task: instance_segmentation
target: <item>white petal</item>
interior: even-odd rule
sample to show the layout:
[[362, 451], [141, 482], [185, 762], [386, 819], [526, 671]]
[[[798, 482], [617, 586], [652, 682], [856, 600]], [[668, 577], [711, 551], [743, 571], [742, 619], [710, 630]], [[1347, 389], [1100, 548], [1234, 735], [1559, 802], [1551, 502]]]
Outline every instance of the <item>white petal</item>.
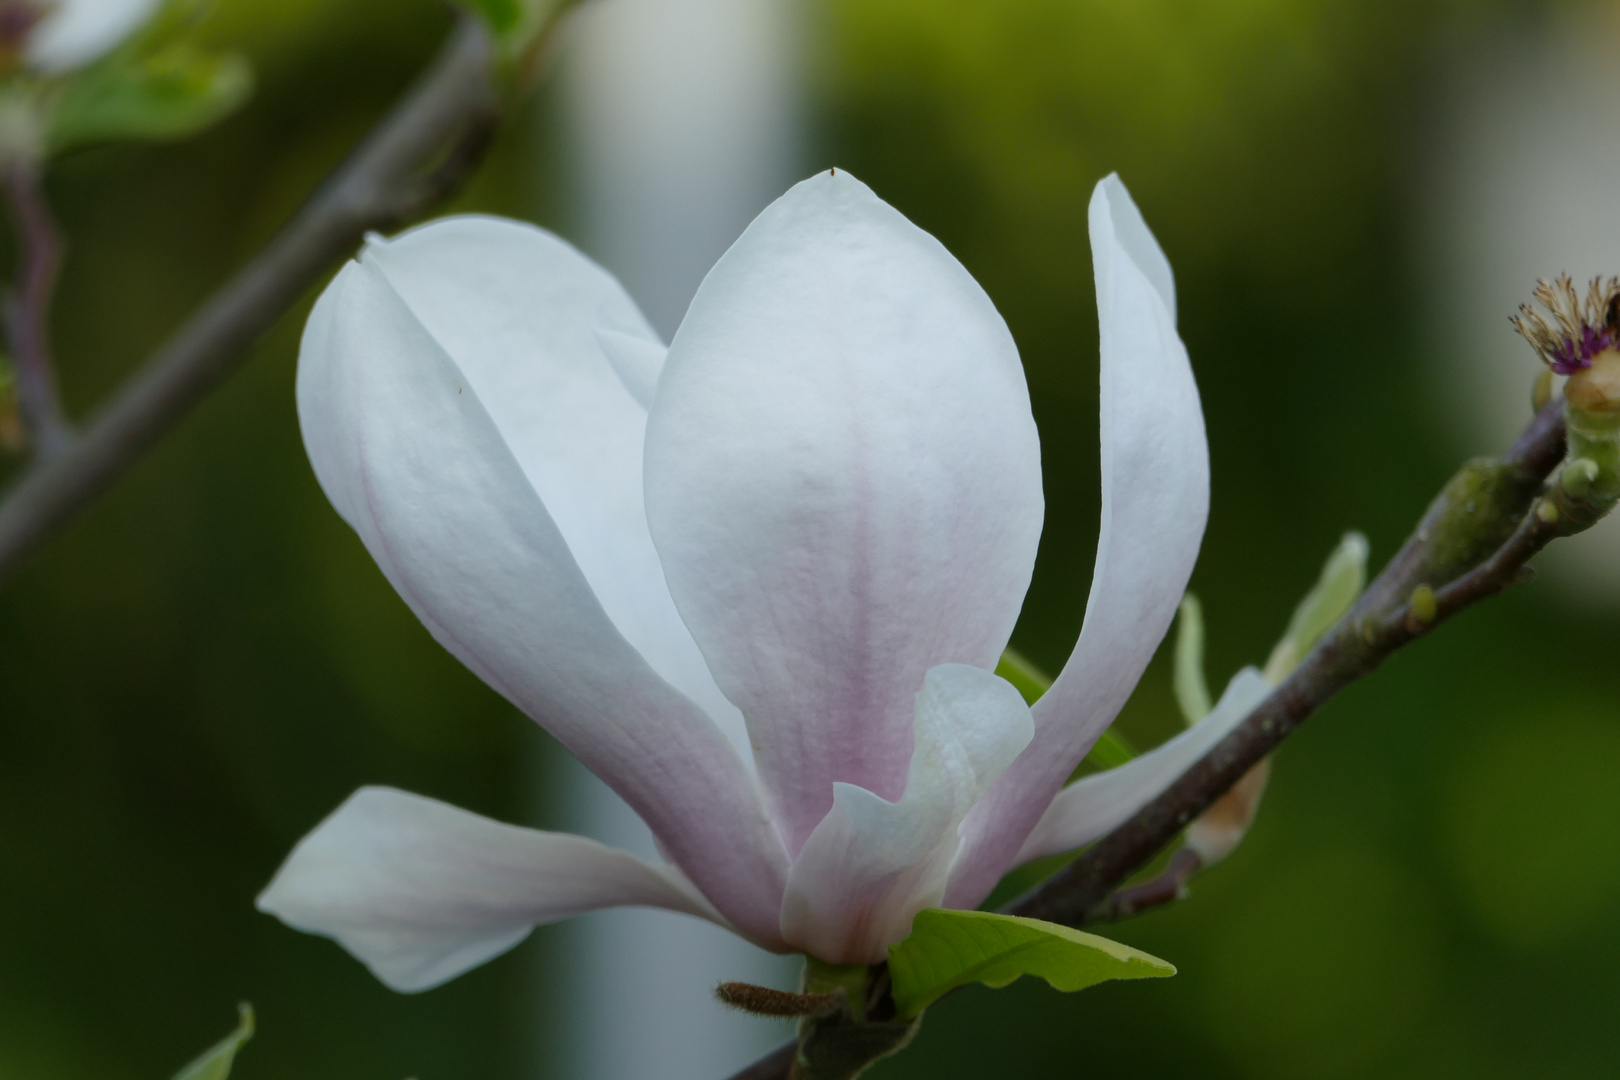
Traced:
[[739, 710], [723, 697], [673, 603], [645, 520], [642, 473], [646, 411], [666, 350], [617, 280], [558, 237], [528, 224], [490, 217], [464, 216], [433, 221], [386, 242], [374, 237], [366, 252], [471, 383], [568, 545], [580, 569], [615, 626], [659, 674], [705, 708], [749, 761], [747, 735]]
[[1165, 789], [1247, 717], [1271, 692], [1272, 686], [1255, 668], [1245, 668], [1234, 676], [1214, 710], [1201, 721], [1150, 752], [1112, 770], [1086, 777], [1064, 789], [1052, 802], [1018, 854], [1016, 864], [1078, 848], [1105, 835]]
[[928, 669], [946, 662], [993, 668], [1007, 640], [1029, 581], [1042, 515], [1038, 443], [1016, 347], [990, 300], [947, 250], [842, 171], [803, 181], [761, 214], [707, 276], [670, 348], [647, 432], [648, 517], [677, 603], [727, 696], [743, 709], [772, 808], [794, 853], [832, 805], [834, 781], [855, 784], [885, 798], [899, 799], [912, 755], [912, 699]]
[[1168, 265], [1118, 178], [1112, 175], [1097, 185], [1090, 206], [1090, 225], [1098, 299], [1101, 354], [1100, 429], [1103, 505], [1096, 566], [1082, 630], [1069, 662], [1035, 707], [1036, 739], [965, 823], [966, 847], [946, 900], [954, 907], [975, 907], [1010, 865], [1011, 858], [1078, 763], [1123, 706], [1172, 621], [1195, 562], [1207, 517], [1209, 494], [1208, 450], [1197, 389], [1184, 346], [1176, 333]]
[[25, 53], [30, 67], [49, 75], [85, 65], [115, 47], [149, 19], [159, 5], [159, 0], [58, 0], [29, 33]]
[[774, 935], [787, 859], [746, 767], [711, 720], [654, 672], [609, 620], [472, 382], [414, 316], [372, 258], [345, 266], [316, 306], [301, 351], [297, 399], [307, 447], [323, 486], [400, 594], [441, 644], [548, 730], [637, 809], [669, 855], [733, 922], [763, 939]]
[[823, 960], [838, 963], [873, 963], [885, 958], [887, 945], [906, 936], [917, 911], [940, 903], [958, 843], [958, 825], [989, 786], [1027, 746], [1033, 735], [1033, 722], [1019, 692], [997, 676], [967, 665], [944, 665], [930, 670], [915, 701], [915, 746], [904, 794], [898, 802], [886, 801], [864, 788], [837, 783], [832, 809], [813, 831], [793, 867], [782, 907], [783, 940]]
[[367, 965], [388, 987], [408, 992], [432, 988], [518, 945], [534, 926], [600, 908], [635, 905], [665, 908], [726, 924], [680, 875], [582, 837], [505, 825], [435, 800], [385, 787], [363, 787], [297, 844], [255, 906], [297, 929], [330, 937]]

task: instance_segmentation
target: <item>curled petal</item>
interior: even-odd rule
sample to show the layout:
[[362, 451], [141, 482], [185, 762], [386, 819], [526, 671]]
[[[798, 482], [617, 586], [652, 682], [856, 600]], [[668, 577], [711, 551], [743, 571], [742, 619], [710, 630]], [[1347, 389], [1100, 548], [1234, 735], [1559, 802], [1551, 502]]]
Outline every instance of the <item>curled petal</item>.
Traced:
[[942, 665], [929, 671], [915, 701], [915, 747], [903, 796], [895, 803], [851, 784], [836, 784], [833, 807], [808, 838], [790, 873], [781, 917], [783, 940], [821, 959], [836, 963], [873, 963], [883, 959], [888, 945], [905, 937], [918, 910], [939, 904], [958, 843], [958, 826], [983, 793], [1029, 743], [1034, 726], [1020, 693], [1000, 677], [966, 665]]
[[1028, 586], [1042, 517], [1038, 443], [1017, 351], [1002, 319], [977, 283], [943, 247], [841, 170], [801, 182], [760, 215], [705, 279], [671, 346], [648, 425], [646, 489], [649, 520], [675, 600], [725, 694], [746, 716], [762, 780], [791, 852], [796, 852], [831, 807], [835, 782], [856, 785], [883, 799], [899, 800], [912, 758], [913, 699], [928, 669], [947, 662], [994, 668]]
[[629, 905], [660, 907], [726, 924], [693, 887], [675, 872], [581, 837], [505, 825], [428, 798], [385, 787], [366, 787], [357, 791], [298, 844], [255, 904], [296, 929], [332, 938], [369, 967], [387, 986], [405, 993], [430, 989], [518, 945], [534, 926], [596, 909]]
[[666, 852], [736, 925], [763, 940], [774, 937], [787, 859], [747, 768], [712, 720], [650, 667], [603, 610], [556, 524], [482, 400], [483, 391], [413, 312], [373, 257], [345, 267], [317, 304], [303, 339], [298, 382], [299, 412], [311, 460], [329, 497], [357, 532], [392, 584], [441, 644], [548, 730], [623, 796], [646, 821]]
[[1029, 749], [1007, 772], [965, 824], [965, 850], [946, 897], [949, 907], [973, 907], [987, 895], [1075, 767], [1123, 706], [1172, 621], [1195, 562], [1207, 518], [1209, 495], [1208, 451], [1197, 389], [1184, 347], [1175, 330], [1175, 300], [1169, 266], [1120, 180], [1112, 175], [1098, 184], [1090, 204], [1090, 226], [1098, 299], [1101, 354], [1100, 428], [1103, 505], [1096, 566], [1082, 630], [1073, 653], [1053, 685], [1033, 709], [1037, 733]]
[[1246, 668], [1234, 676], [1215, 708], [1201, 721], [1150, 752], [1114, 769], [1088, 776], [1064, 788], [1052, 802], [1018, 853], [1017, 864], [1075, 849], [1096, 840], [1118, 826], [1177, 779], [1247, 717], [1273, 687], [1255, 668]]

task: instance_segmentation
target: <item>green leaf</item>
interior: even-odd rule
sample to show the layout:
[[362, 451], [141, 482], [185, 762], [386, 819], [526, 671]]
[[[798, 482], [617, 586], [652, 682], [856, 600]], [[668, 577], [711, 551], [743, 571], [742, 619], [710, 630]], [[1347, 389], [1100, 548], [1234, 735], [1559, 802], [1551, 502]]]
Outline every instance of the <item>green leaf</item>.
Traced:
[[1287, 630], [1272, 652], [1263, 673], [1274, 685], [1285, 679], [1323, 637], [1350, 609], [1361, 595], [1365, 585], [1368, 542], [1363, 534], [1352, 532], [1345, 535], [1326, 562], [1316, 584], [1296, 608]]
[[254, 1015], [251, 1005], [244, 1003], [239, 1006], [239, 1023], [235, 1030], [176, 1074], [173, 1080], [225, 1080], [230, 1074], [236, 1054], [254, 1034]]
[[252, 74], [246, 61], [235, 55], [206, 52], [185, 44], [177, 44], [148, 55], [125, 55], [120, 62], [95, 65], [65, 82], [50, 111], [47, 129], [47, 145], [52, 153], [89, 143], [113, 139], [162, 140], [182, 138], [204, 129], [235, 109], [251, 92]]
[[901, 1018], [913, 1018], [950, 990], [976, 982], [999, 988], [1024, 975], [1038, 975], [1059, 991], [1074, 992], [1107, 980], [1167, 977], [1176, 973], [1173, 966], [1146, 953], [1108, 939], [1052, 923], [979, 911], [925, 909], [916, 916], [910, 936], [888, 948], [894, 998]]
[[1175, 697], [1188, 727], [1196, 724], [1212, 711], [1213, 703], [1205, 680], [1203, 660], [1204, 626], [1200, 601], [1189, 591], [1184, 597], [1178, 613], [1177, 636], [1175, 647], [1173, 683]]
[[[1016, 650], [1009, 648], [1004, 651], [994, 673], [1012, 684], [1021, 694], [1028, 705], [1034, 705], [1051, 685], [1052, 679]], [[1110, 769], [1129, 762], [1137, 756], [1137, 751], [1116, 729], [1110, 728], [1104, 732], [1086, 756], [1085, 763], [1099, 769]]]
[[1052, 680], [1020, 653], [1010, 647], [1005, 650], [996, 667], [995, 674], [1013, 685], [1021, 694], [1029, 705], [1034, 705], [1050, 686]]

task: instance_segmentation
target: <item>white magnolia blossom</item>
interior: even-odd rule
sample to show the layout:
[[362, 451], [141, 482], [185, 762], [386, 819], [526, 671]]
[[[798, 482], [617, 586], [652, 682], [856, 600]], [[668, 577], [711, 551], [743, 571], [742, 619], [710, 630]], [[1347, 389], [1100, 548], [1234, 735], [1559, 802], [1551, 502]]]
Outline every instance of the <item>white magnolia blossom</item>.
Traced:
[[1196, 385], [1177, 334], [1171, 268], [1117, 177], [1099, 183], [1089, 209], [1101, 328], [1103, 518], [1094, 582], [1079, 642], [1055, 684], [1033, 709], [994, 672], [1030, 582], [1043, 515], [1039, 447], [1019, 356], [1001, 316], [967, 271], [939, 244], [843, 171], [803, 181], [762, 213], [709, 273], [667, 350], [615, 279], [558, 238], [528, 225], [482, 217], [448, 218], [366, 246], [319, 299], [303, 338], [297, 397], [306, 444], [320, 483], [404, 599], [445, 647], [547, 730], [622, 795], [649, 825], [668, 863], [653, 865], [583, 838], [516, 828], [390, 788], [362, 788], [298, 845], [258, 902], [292, 926], [335, 938], [397, 990], [429, 988], [511, 947], [536, 924], [604, 906], [646, 904], [714, 920], [768, 949], [839, 962], [878, 962], [925, 906], [974, 907], [1013, 865], [1092, 841], [1151, 798], [1246, 713], [1267, 687], [1255, 672], [1240, 675], [1207, 721], [1125, 767], [1063, 786], [1126, 700], [1172, 619], [1198, 552], [1208, 507], [1208, 455]]
[[36, 6], [43, 9], [39, 20], [28, 33], [24, 54], [30, 68], [46, 74], [58, 74], [86, 65], [113, 49], [154, 15], [163, 0], [51, 0], [45, 3], [34, 0]]

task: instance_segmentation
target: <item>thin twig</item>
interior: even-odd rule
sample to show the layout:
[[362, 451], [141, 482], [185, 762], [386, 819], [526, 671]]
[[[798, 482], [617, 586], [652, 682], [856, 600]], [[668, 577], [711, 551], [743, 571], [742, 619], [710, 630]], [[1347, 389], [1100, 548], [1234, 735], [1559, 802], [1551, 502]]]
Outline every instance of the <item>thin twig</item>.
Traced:
[[335, 262], [354, 249], [368, 230], [398, 227], [457, 189], [470, 175], [499, 120], [501, 102], [494, 80], [495, 44], [479, 20], [464, 15], [436, 61], [382, 122], [258, 255], [234, 275], [116, 394], [66, 450], [29, 468], [0, 503], [0, 581], [4, 581], [40, 543], [89, 503], [130, 464], [238, 365], [250, 346]]
[[7, 339], [14, 363], [17, 400], [27, 438], [39, 460], [55, 457], [67, 448], [73, 437], [60, 401], [49, 345], [49, 317], [63, 254], [62, 243], [43, 191], [39, 162], [18, 157], [0, 170], [0, 183], [17, 227], [18, 259], [17, 278], [5, 301]]
[[[1350, 612], [1291, 675], [1236, 728], [1166, 790], [1059, 873], [1005, 909], [1008, 913], [1078, 926], [1104, 915], [1109, 895], [1339, 690], [1375, 669], [1391, 653], [1473, 603], [1502, 591], [1521, 579], [1525, 562], [1560, 532], [1529, 512], [1544, 482], [1565, 451], [1561, 400], [1545, 407], [1505, 456], [1494, 462], [1471, 462], [1448, 484], [1411, 537]], [[1435, 589], [1435, 617], [1426, 621], [1415, 618], [1408, 600], [1422, 584]], [[1480, 538], [1498, 538], [1482, 553]]]
[[[1463, 609], [1526, 579], [1526, 561], [1566, 530], [1531, 513], [1548, 476], [1565, 455], [1563, 401], [1542, 408], [1506, 454], [1499, 459], [1470, 461], [1446, 486], [1430, 506], [1413, 535], [1367, 589], [1356, 606], [1247, 719], [1154, 800], [1053, 877], [1001, 910], [1006, 913], [1076, 926], [1120, 918], [1173, 899], [1190, 869], [1173, 861], [1163, 876], [1124, 891], [1120, 887], [1336, 692], [1375, 669], [1391, 653]], [[794, 1055], [791, 1042], [733, 1076], [730, 1080], [787, 1080]], [[1426, 621], [1415, 616], [1409, 598], [1424, 584], [1434, 590], [1434, 616]]]
[[1089, 912], [1087, 921], [1091, 923], [1122, 921], [1149, 910], [1172, 903], [1185, 897], [1189, 881], [1204, 868], [1200, 855], [1185, 846], [1172, 856], [1169, 863], [1159, 875], [1146, 882], [1117, 890]]

